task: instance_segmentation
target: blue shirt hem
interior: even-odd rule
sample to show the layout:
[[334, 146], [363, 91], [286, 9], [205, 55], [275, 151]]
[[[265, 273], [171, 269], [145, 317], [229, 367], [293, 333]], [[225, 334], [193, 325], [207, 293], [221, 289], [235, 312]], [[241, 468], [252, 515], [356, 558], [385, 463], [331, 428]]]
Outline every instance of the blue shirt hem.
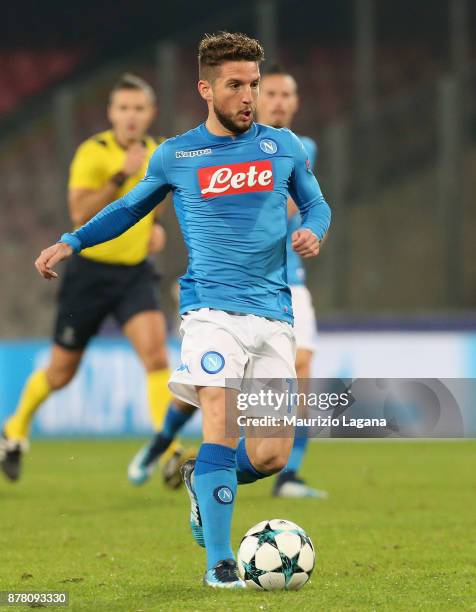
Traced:
[[208, 301], [205, 303], [196, 303], [181, 307], [179, 311], [181, 315], [191, 311], [198, 310], [202, 308], [207, 308], [243, 314], [251, 314], [269, 319], [283, 321], [292, 325], [293, 325], [294, 321], [293, 315], [279, 311], [248, 306], [236, 305], [230, 302], [226, 303]]

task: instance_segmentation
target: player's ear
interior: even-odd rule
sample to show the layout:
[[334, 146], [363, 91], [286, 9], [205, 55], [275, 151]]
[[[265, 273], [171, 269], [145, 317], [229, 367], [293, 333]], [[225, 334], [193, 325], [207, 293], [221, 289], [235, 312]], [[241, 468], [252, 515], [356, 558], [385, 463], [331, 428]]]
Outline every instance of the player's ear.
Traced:
[[213, 98], [212, 88], [210, 82], [207, 80], [199, 80], [198, 85], [198, 90], [201, 97], [208, 102], [211, 102]]
[[110, 103], [107, 107], [107, 117], [109, 122], [112, 123], [112, 107]]
[[298, 94], [295, 94], [295, 100], [293, 110], [295, 113], [299, 109], [299, 105], [300, 103]]
[[158, 113], [158, 105], [159, 104], [155, 103], [151, 105], [150, 114], [151, 120], [153, 120], [157, 117]]

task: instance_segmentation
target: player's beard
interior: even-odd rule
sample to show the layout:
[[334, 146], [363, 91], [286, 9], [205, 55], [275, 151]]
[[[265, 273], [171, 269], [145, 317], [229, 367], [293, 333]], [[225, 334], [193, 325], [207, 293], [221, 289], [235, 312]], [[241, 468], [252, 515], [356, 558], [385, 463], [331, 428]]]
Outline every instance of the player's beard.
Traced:
[[251, 121], [247, 126], [243, 126], [238, 124], [233, 120], [231, 116], [223, 114], [214, 104], [214, 111], [216, 116], [224, 128], [231, 132], [235, 134], [240, 134], [244, 133], [249, 130], [254, 120], [254, 110], [250, 107], [251, 115]]

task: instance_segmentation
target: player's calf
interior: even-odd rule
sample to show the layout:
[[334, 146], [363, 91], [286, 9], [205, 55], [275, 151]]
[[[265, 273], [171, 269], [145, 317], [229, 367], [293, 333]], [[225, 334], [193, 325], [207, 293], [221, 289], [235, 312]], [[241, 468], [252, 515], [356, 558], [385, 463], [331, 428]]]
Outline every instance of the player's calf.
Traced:
[[221, 388], [204, 387], [199, 389], [199, 396], [203, 414], [203, 433], [204, 441], [199, 450], [195, 464], [193, 476], [193, 492], [199, 509], [203, 530], [203, 537], [207, 554], [207, 573], [226, 561], [234, 558], [231, 542], [231, 523], [236, 494], [237, 485], [235, 440], [227, 439], [225, 435], [225, 389]]
[[293, 438], [249, 438], [246, 444], [247, 451], [250, 461], [256, 470], [267, 475], [271, 475], [280, 472], [286, 465], [292, 448], [293, 442]]
[[51, 391], [56, 391], [66, 386], [73, 378], [77, 371], [83, 355], [83, 349], [71, 350], [65, 348], [55, 343], [52, 349], [50, 362], [45, 371], [46, 378]]

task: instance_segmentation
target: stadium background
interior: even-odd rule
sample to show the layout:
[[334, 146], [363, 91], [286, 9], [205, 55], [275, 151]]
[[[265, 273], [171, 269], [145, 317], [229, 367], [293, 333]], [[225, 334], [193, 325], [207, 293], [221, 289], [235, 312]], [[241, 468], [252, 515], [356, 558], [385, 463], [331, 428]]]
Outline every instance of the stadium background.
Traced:
[[[0, 27], [0, 181], [2, 187], [0, 239], [0, 420], [13, 410], [23, 382], [31, 370], [46, 359], [54, 309], [54, 285], [40, 280], [32, 264], [38, 253], [69, 227], [65, 195], [68, 166], [76, 146], [87, 136], [106, 127], [105, 105], [110, 87], [121, 72], [133, 71], [149, 80], [159, 92], [160, 112], [153, 134], [174, 135], [202, 121], [206, 111], [195, 90], [197, 41], [204, 32], [219, 29], [241, 30], [260, 37], [269, 60], [280, 60], [298, 79], [302, 106], [293, 129], [316, 139], [319, 147], [317, 174], [334, 211], [334, 227], [321, 256], [308, 265], [309, 284], [319, 316], [320, 334], [314, 372], [324, 376], [476, 377], [476, 260], [474, 256], [476, 156], [476, 57], [474, 43], [476, 8], [470, 0], [401, 0], [341, 0], [337, 2], [270, 0], [242, 1], [231, 8], [218, 1], [192, 3], [178, 0], [171, 7], [143, 0], [90, 3], [50, 2], [40, 10], [34, 0], [21, 1], [22, 19], [18, 20], [18, 4], [3, 6]], [[50, 435], [103, 435], [144, 434], [149, 428], [142, 369], [130, 349], [110, 326], [92, 348], [77, 378], [63, 391], [51, 397], [36, 418], [35, 433]], [[186, 257], [170, 202], [163, 216], [169, 242], [159, 261], [163, 277], [162, 298], [171, 331], [171, 359], [177, 360], [175, 282], [184, 269]]]

